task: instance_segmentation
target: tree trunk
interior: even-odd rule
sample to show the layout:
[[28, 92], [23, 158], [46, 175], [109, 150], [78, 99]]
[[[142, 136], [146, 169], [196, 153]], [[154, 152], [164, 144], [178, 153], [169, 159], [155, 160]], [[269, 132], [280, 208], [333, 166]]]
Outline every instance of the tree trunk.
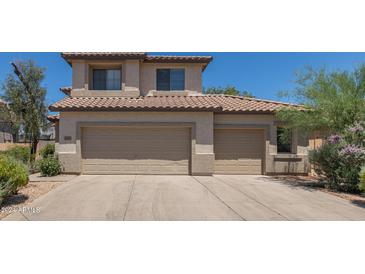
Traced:
[[18, 135], [16, 133], [12, 133], [12, 141], [13, 143], [17, 143], [18, 141]]
[[37, 146], [39, 142], [38, 138], [33, 138], [32, 142], [31, 143], [31, 155], [34, 155], [34, 158], [37, 152]]

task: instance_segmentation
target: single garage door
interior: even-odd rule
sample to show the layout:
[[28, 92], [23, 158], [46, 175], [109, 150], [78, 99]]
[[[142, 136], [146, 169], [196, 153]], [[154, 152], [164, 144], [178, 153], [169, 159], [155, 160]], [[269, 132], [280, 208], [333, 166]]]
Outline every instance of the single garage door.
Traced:
[[83, 174], [189, 174], [190, 150], [191, 141], [189, 128], [174, 128], [170, 127], [166, 128], [116, 127], [85, 127], [82, 131], [82, 144], [81, 144], [83, 163]]
[[264, 150], [264, 130], [254, 129], [215, 129], [214, 132], [215, 173], [220, 174], [262, 174], [262, 170]]

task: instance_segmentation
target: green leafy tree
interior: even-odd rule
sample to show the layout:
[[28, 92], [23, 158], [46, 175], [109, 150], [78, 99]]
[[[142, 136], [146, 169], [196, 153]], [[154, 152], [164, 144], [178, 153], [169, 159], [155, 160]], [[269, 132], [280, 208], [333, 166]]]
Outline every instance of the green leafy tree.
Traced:
[[6, 102], [2, 101], [1, 103], [0, 101], [0, 123], [2, 124], [3, 130], [5, 130], [9, 129], [12, 135], [12, 138], [14, 142], [18, 141], [18, 136], [21, 125], [21, 124], [16, 115], [9, 110], [9, 106]]
[[210, 87], [206, 89], [204, 89], [203, 93], [208, 94], [222, 94], [238, 96], [253, 97], [255, 97], [248, 91], [239, 91], [236, 87], [228, 85], [229, 86], [223, 87], [225, 88], [219, 87]]
[[280, 120], [287, 122], [287, 128], [299, 128], [306, 132], [311, 132], [317, 130], [323, 130], [330, 133], [335, 133], [342, 132], [345, 128], [358, 122], [364, 121], [365, 117], [365, 64], [351, 72], [343, 71], [329, 72], [324, 69], [316, 71], [310, 68], [303, 73], [297, 75], [296, 88], [290, 92], [282, 93], [281, 96], [294, 98], [298, 102], [308, 108], [308, 111], [300, 111], [293, 108], [283, 109], [278, 111], [277, 115]]
[[31, 146], [31, 154], [35, 156], [41, 132], [39, 131], [46, 128], [47, 122], [46, 118], [47, 114], [47, 109], [45, 101], [46, 89], [41, 85], [44, 78], [44, 69], [36, 66], [32, 60], [13, 63], [14, 73], [8, 75], [2, 87], [3, 91], [3, 99], [9, 104], [5, 111], [14, 124], [24, 129], [26, 139], [30, 140]]

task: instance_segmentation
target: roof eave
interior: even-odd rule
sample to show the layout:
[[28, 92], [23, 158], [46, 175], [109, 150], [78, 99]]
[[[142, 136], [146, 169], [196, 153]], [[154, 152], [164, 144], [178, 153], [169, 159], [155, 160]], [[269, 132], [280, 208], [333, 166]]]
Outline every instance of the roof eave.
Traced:
[[128, 60], [143, 60], [147, 55], [147, 53], [135, 54], [129, 54], [127, 53], [122, 56], [112, 55], [108, 56], [104, 55], [99, 56], [97, 55], [75, 55], [71, 56], [71, 54], [61, 52], [61, 56], [71, 67], [72, 65], [72, 60]]
[[[213, 61], [213, 57], [211, 56], [198, 56], [191, 58], [185, 59], [184, 57], [186, 56], [176, 56], [177, 59], [170, 58], [162, 59], [157, 59], [160, 57], [165, 57], [162, 55], [160, 56], [148, 56], [142, 61], [145, 63], [164, 63], [168, 64], [168, 63], [172, 64], [177, 63], [191, 63], [202, 64], [202, 71], [204, 71], [209, 64]], [[195, 58], [197, 59], [192, 59]]]
[[96, 55], [78, 54], [80, 55], [70, 53], [66, 53], [62, 52], [61, 57], [72, 67], [72, 60], [128, 60], [126, 59], [133, 60], [140, 60], [146, 63], [201, 63], [203, 72], [208, 65], [214, 58], [211, 56], [175, 56], [153, 55], [150, 56], [146, 53], [137, 53], [133, 54], [133, 53], [129, 54], [129, 53], [119, 55], [99, 55], [101, 56]]
[[47, 115], [47, 120], [50, 122], [55, 123], [59, 121], [59, 115], [49, 115], [48, 117]]
[[70, 87], [61, 87], [59, 90], [65, 94], [65, 95], [70, 96], [71, 94], [71, 92], [72, 88]]
[[81, 112], [86, 111], [84, 112], [101, 111], [105, 111], [107, 112], [112, 111], [129, 112], [127, 111], [148, 112], [153, 111], [162, 112], [166, 111], [171, 112], [169, 111], [180, 112], [212, 112], [221, 111], [220, 109], [215, 107], [207, 108], [198, 108], [190, 107], [192, 108], [170, 107], [166, 107], [158, 108], [160, 107], [140, 108], [131, 107], [127, 108], [111, 108], [105, 107], [107, 108], [99, 107], [81, 107], [83, 108], [75, 107], [59, 107], [51, 105], [47, 108], [51, 111], [56, 112]]

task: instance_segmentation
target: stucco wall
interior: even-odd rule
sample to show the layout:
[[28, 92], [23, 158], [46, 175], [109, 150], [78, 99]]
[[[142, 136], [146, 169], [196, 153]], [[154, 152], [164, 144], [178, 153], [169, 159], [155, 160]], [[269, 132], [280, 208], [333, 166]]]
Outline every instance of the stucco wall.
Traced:
[[[76, 60], [72, 62], [72, 87], [71, 96], [75, 96], [80, 97], [84, 96], [86, 97], [91, 96], [95, 97], [110, 96], [131, 96], [131, 97], [140, 95], [139, 88], [139, 60], [104, 61], [100, 60]], [[92, 81], [93, 83], [92, 74], [92, 68], [110, 68], [121, 69], [121, 90], [116, 90], [112, 91], [108, 90], [93, 90]]]
[[145, 96], [146, 95], [151, 95], [156, 92], [156, 70], [162, 68], [185, 68], [185, 89], [184, 91], [191, 95], [196, 94], [202, 93], [202, 81], [201, 77], [202, 73], [202, 64], [180, 64], [146, 63], [141, 63], [140, 74], [140, 87], [141, 95]]
[[[166, 63], [142, 63], [138, 60], [115, 61], [89, 60], [76, 60], [72, 62], [73, 71], [72, 78], [72, 87], [71, 96], [91, 96], [95, 97], [100, 96], [131, 96], [160, 95], [162, 94], [156, 91], [156, 69], [161, 68], [185, 68], [185, 90], [179, 92], [176, 94], [185, 95], [192, 95], [202, 93], [202, 64], [192, 63], [174, 63], [170, 64]], [[122, 72], [121, 86], [121, 90], [111, 91], [94, 91], [92, 85], [92, 68], [120, 68]]]
[[81, 172], [81, 156], [80, 139], [77, 135], [78, 123], [93, 122], [101, 122], [110, 123], [112, 122], [135, 123], [194, 123], [195, 130], [192, 142], [192, 173], [198, 175], [212, 174], [214, 156], [213, 151], [213, 113], [183, 112], [117, 112], [62, 112], [60, 116], [59, 130], [60, 134], [59, 139], [59, 144], [57, 147], [57, 152], [66, 172], [73, 173], [77, 173]]
[[87, 76], [88, 72], [88, 68], [85, 61], [82, 61], [76, 60], [72, 62], [72, 85], [73, 89], [88, 89], [88, 81]]

